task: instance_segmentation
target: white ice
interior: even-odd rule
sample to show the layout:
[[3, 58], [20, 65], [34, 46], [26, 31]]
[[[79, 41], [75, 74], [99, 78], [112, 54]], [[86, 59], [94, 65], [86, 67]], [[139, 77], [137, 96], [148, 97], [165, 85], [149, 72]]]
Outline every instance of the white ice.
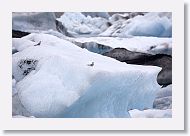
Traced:
[[[20, 52], [13, 54], [13, 75], [16, 81], [16, 88], [18, 92], [18, 97], [21, 105], [29, 114], [26, 116], [45, 117], [130, 117], [128, 110], [131, 109], [137, 109], [152, 108], [154, 99], [155, 99], [157, 90], [161, 87], [156, 83], [157, 75], [161, 69], [161, 68], [153, 66], [143, 66], [131, 65], [117, 61], [117, 60], [94, 53], [90, 52], [75, 45], [67, 41], [48, 34], [31, 34], [21, 39], [29, 40], [37, 43], [41, 41], [40, 46], [29, 46]], [[31, 67], [34, 69], [25, 75], [23, 69], [18, 66], [21, 61], [24, 66], [25, 64], [24, 71]], [[37, 60], [33, 65], [25, 63], [23, 60]], [[94, 61], [94, 67], [87, 66]]]

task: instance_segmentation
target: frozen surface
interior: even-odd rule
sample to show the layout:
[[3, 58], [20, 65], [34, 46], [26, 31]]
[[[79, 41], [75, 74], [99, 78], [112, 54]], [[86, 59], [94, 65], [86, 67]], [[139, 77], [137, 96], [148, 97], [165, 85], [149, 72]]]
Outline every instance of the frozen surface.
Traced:
[[[172, 37], [172, 19], [168, 16], [172, 16], [167, 14], [153, 13], [148, 13], [143, 16], [141, 15], [136, 16], [136, 17], [125, 20], [124, 19], [120, 19], [114, 22], [112, 17], [110, 21], [114, 24], [112, 26], [107, 29], [107, 30], [100, 34], [102, 36], [114, 36], [123, 37], [127, 37], [131, 35], [134, 36], [145, 36], [164, 37]], [[123, 16], [125, 16], [124, 14]]]
[[[111, 37], [100, 37], [78, 38], [67, 38], [68, 40], [73, 42], [74, 43], [80, 43], [84, 46], [91, 51], [95, 50], [97, 52], [102, 49], [103, 45], [105, 48], [107, 47], [105, 46], [110, 47], [110, 48], [107, 48], [108, 51], [112, 48], [126, 48], [127, 50], [139, 52], [151, 54], [166, 54], [171, 55], [172, 53], [172, 38], [167, 38], [149, 37], [140, 37], [136, 36], [136, 37], [125, 38]], [[102, 46], [99, 47], [99, 45], [102, 45]], [[91, 50], [92, 49], [94, 50]]]
[[172, 116], [172, 110], [170, 109], [165, 110], [151, 109], [141, 111], [136, 109], [132, 110], [129, 111], [131, 117], [134, 118], [171, 118]]
[[[17, 97], [21, 105], [27, 112], [22, 115], [26, 116], [45, 117], [130, 117], [128, 110], [131, 109], [140, 109], [151, 108], [157, 91], [160, 87], [157, 83], [156, 78], [158, 73], [161, 69], [159, 67], [149, 66], [139, 66], [122, 63], [111, 58], [87, 51], [67, 41], [51, 35], [45, 34], [31, 34], [22, 38], [36, 43], [41, 42], [40, 46], [28, 46], [23, 50], [17, 53], [13, 54], [13, 75], [16, 81]], [[93, 62], [94, 62], [94, 66], [87, 66]]]

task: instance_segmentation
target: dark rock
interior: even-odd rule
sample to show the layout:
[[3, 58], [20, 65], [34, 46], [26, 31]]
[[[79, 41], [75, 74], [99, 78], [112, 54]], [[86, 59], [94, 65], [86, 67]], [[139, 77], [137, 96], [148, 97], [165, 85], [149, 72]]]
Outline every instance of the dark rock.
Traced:
[[22, 75], [25, 76], [27, 76], [31, 71], [35, 70], [36, 66], [37, 66], [38, 60], [30, 59], [22, 59], [24, 60], [20, 60], [18, 64], [19, 69], [22, 71]]
[[113, 24], [111, 22], [107, 22], [107, 26], [109, 27]]
[[24, 32], [17, 30], [12, 30], [12, 38], [21, 38], [25, 36], [31, 34], [28, 32]]
[[33, 46], [39, 46], [41, 43], [41, 41], [35, 45]]
[[67, 33], [67, 29], [60, 21], [56, 20], [55, 23], [56, 23], [56, 27], [57, 31], [65, 35], [70, 36], [68, 32]]
[[14, 47], [12, 50], [12, 54], [14, 54], [18, 52]]
[[145, 65], [149, 65], [162, 67], [162, 69], [158, 75], [157, 80], [160, 85], [168, 85], [172, 83], [172, 57], [168, 55], [162, 54], [158, 54], [154, 55], [143, 53], [137, 52], [133, 52], [128, 50], [124, 48], [116, 48], [112, 50], [103, 54], [104, 55], [109, 57], [114, 58], [119, 61], [128, 63], [129, 64]]

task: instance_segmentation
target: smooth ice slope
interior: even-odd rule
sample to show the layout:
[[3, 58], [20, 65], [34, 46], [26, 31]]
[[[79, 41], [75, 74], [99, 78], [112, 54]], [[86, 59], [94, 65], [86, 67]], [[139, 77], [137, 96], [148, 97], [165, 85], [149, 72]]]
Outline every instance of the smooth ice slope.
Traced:
[[[13, 55], [13, 75], [16, 81], [16, 88], [18, 93], [18, 97], [21, 103], [31, 115], [29, 116], [42, 117], [130, 117], [128, 111], [130, 109], [138, 109], [151, 108], [157, 91], [160, 87], [157, 83], [156, 78], [158, 73], [161, 69], [159, 67], [149, 66], [139, 66], [122, 63], [114, 59], [90, 52], [85, 49], [82, 49], [71, 43], [65, 40], [60, 39], [54, 36], [46, 34], [31, 34], [23, 38], [23, 39], [32, 41], [37, 43], [41, 41], [40, 46], [31, 46]], [[96, 64], [92, 67], [87, 65], [93, 62]]]

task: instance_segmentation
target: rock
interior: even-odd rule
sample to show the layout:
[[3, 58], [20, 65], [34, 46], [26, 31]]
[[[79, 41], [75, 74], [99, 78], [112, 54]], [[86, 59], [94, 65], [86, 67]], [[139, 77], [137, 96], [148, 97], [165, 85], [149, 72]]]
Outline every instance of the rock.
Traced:
[[16, 48], [12, 48], [12, 54], [14, 54], [18, 52], [18, 51]]
[[67, 28], [63, 26], [61, 22], [57, 20], [56, 21], [56, 27], [57, 31], [65, 35], [69, 36], [69, 33], [67, 32]]
[[108, 52], [104, 53], [103, 55], [113, 58], [122, 62], [125, 62], [129, 64], [145, 65], [149, 65], [162, 67], [162, 69], [158, 75], [157, 80], [157, 82], [161, 85], [168, 85], [172, 83], [172, 57], [168, 55], [162, 54], [158, 54], [154, 55], [143, 53], [137, 52], [133, 52], [128, 50], [124, 48], [116, 48]]
[[32, 59], [23, 59], [19, 61], [17, 65], [17, 72], [21, 74], [18, 74], [21, 76], [15, 76], [16, 81], [17, 80], [21, 80], [22, 79], [30, 73], [30, 72], [35, 71], [36, 68], [38, 63], [38, 60]]
[[17, 30], [12, 30], [12, 38], [20, 38], [29, 34], [31, 34], [29, 32], [25, 32]]

